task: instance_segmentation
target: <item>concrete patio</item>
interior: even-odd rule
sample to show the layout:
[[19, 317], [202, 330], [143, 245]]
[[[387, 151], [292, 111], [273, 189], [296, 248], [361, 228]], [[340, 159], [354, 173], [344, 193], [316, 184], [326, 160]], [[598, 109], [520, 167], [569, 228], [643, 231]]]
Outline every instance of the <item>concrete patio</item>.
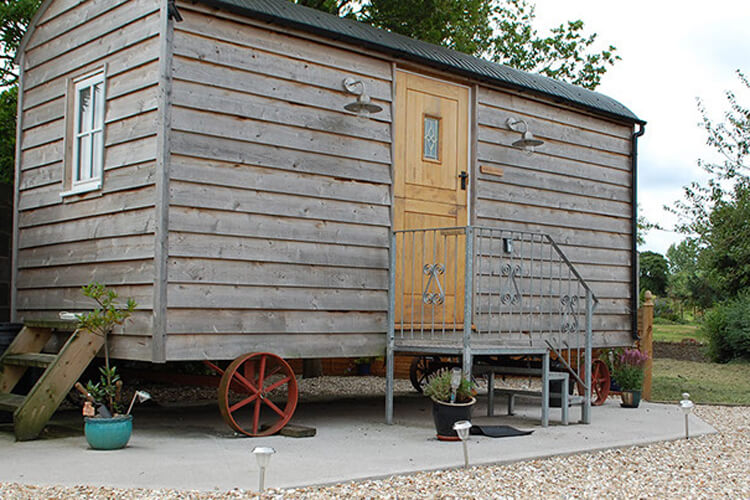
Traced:
[[[282, 488], [339, 482], [461, 466], [463, 462], [461, 444], [435, 440], [429, 400], [416, 394], [401, 394], [395, 400], [395, 426], [384, 425], [384, 401], [382, 397], [355, 398], [300, 404], [292, 423], [315, 427], [318, 435], [310, 438], [293, 438], [278, 436], [263, 438], [237, 437], [223, 422], [216, 407], [212, 405], [136, 409], [133, 437], [125, 450], [107, 452], [90, 450], [83, 435], [80, 413], [76, 411], [59, 412], [45, 433], [45, 439], [29, 442], [15, 442], [9, 425], [0, 425], [0, 480], [42, 485], [88, 485], [199, 490], [256, 489], [259, 471], [250, 449], [259, 445], [275, 447], [276, 451], [266, 475], [266, 486]], [[618, 400], [611, 399], [603, 406], [593, 408], [592, 425], [577, 424], [580, 409], [571, 407], [571, 426], [558, 425], [560, 409], [551, 409], [551, 427], [540, 428], [538, 401], [519, 399], [516, 416], [481, 417], [486, 412], [485, 398], [481, 396], [474, 412], [474, 423], [504, 424], [535, 431], [531, 435], [496, 439], [472, 435], [468, 444], [471, 464], [503, 463], [684, 438], [684, 417], [676, 406], [644, 403], [637, 409], [621, 409]], [[690, 422], [691, 436], [715, 432], [711, 426], [691, 415]], [[495, 410], [501, 415], [505, 409], [499, 403]]]

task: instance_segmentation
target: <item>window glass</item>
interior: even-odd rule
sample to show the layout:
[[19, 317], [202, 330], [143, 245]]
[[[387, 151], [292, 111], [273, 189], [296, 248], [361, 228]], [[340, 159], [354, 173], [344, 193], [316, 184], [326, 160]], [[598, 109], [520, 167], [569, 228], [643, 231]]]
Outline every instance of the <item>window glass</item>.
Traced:
[[424, 121], [423, 155], [425, 159], [438, 160], [439, 158], [439, 126], [440, 120], [436, 118], [425, 116]]
[[71, 193], [86, 191], [100, 187], [102, 174], [104, 149], [103, 140], [103, 127], [105, 98], [104, 93], [104, 74], [102, 72], [83, 78], [75, 82], [73, 110], [75, 115], [72, 162], [70, 170], [71, 176]]

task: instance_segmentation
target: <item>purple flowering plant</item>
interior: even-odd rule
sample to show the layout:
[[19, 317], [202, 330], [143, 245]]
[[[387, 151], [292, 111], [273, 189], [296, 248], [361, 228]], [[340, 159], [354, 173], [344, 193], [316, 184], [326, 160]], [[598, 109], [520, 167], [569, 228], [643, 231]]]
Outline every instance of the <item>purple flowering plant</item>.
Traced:
[[614, 369], [614, 375], [615, 379], [623, 391], [639, 391], [642, 387], [644, 376], [644, 367], [646, 362], [649, 358], [648, 354], [637, 349], [625, 349], [616, 357]]

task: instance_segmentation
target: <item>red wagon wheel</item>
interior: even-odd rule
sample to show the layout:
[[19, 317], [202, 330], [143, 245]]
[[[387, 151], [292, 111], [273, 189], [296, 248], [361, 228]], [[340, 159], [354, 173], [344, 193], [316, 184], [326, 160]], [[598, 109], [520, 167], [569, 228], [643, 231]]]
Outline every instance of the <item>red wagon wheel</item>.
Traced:
[[265, 436], [274, 434], [286, 425], [295, 411], [298, 399], [298, 385], [293, 370], [282, 358], [270, 353], [249, 353], [236, 358], [224, 372], [219, 385], [218, 396], [219, 409], [226, 423], [237, 432], [250, 436]]
[[[592, 406], [600, 406], [606, 401], [610, 391], [610, 387], [611, 379], [608, 367], [602, 360], [596, 359], [592, 361], [592, 376], [591, 380], [592, 388]], [[581, 384], [577, 384], [579, 394], [584, 395], [584, 389]], [[581, 379], [585, 379], [585, 371], [582, 366], [579, 375]]]

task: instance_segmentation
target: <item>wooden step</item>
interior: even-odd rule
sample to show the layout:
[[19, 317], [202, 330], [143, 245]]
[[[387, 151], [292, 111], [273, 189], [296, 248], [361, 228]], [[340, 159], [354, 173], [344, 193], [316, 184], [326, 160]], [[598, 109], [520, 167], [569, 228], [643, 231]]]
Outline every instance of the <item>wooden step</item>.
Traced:
[[38, 353], [27, 353], [23, 354], [12, 354], [8, 355], [3, 358], [3, 363], [8, 365], [45, 368], [51, 364], [56, 359], [56, 355], [52, 354]]
[[47, 319], [36, 319], [34, 320], [25, 320], [23, 325], [32, 328], [38, 328], [51, 329], [62, 332], [74, 332], [78, 324], [77, 320]]
[[14, 412], [18, 408], [22, 405], [25, 399], [25, 396], [9, 393], [0, 393], [0, 411]]

